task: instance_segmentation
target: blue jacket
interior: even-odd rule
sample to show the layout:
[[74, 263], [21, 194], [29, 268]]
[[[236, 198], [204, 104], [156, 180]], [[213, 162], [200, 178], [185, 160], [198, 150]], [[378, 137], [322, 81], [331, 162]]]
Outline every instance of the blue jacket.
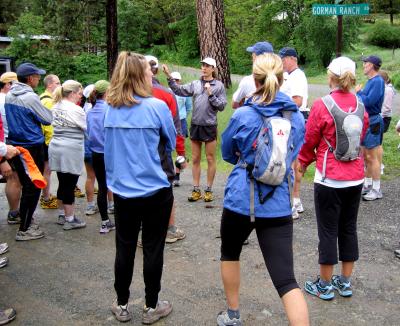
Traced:
[[94, 107], [87, 112], [87, 131], [89, 147], [92, 152], [99, 153], [104, 153], [104, 118], [107, 107], [106, 101], [98, 99]]
[[176, 139], [176, 132], [171, 114], [166, 104], [162, 101], [155, 98], [143, 98], [135, 96], [141, 103], [130, 107], [124, 106], [116, 108], [108, 106], [106, 112], [104, 121], [105, 133], [104, 151], [107, 183], [108, 188], [114, 193], [125, 198], [134, 198], [151, 196], [161, 189], [170, 186], [167, 176], [162, 167], [158, 147], [161, 140], [165, 145], [165, 150], [170, 156], [175, 147]]
[[[235, 165], [233, 170], [228, 178], [225, 190], [224, 207], [237, 213], [249, 216], [250, 212], [250, 182], [248, 172], [237, 163], [239, 157], [248, 164], [254, 164], [255, 158], [255, 151], [252, 146], [258, 135], [263, 122], [261, 115], [265, 117], [278, 115], [283, 109], [293, 112], [291, 118], [294, 148], [293, 158], [296, 157], [303, 143], [305, 130], [303, 116], [299, 111], [296, 105], [288, 96], [281, 92], [278, 92], [273, 102], [268, 105], [254, 103], [252, 97], [247, 101], [244, 106], [236, 110], [232, 116], [228, 125], [222, 136], [222, 155], [224, 160]], [[258, 194], [260, 189], [263, 193], [268, 193], [272, 188], [267, 185], [259, 183], [254, 183], [255, 189], [255, 216], [261, 218], [273, 218], [291, 215], [291, 211], [289, 187], [286, 179], [281, 185], [277, 186], [272, 196], [264, 204], [260, 204]]]
[[378, 75], [368, 80], [363, 90], [360, 90], [357, 94], [361, 99], [369, 116], [373, 116], [381, 113], [382, 106], [384, 99], [385, 87], [385, 83], [383, 79], [380, 75]]
[[52, 111], [43, 106], [38, 95], [34, 93], [33, 89], [28, 85], [18, 82], [14, 82], [9, 92], [7, 93], [5, 101], [5, 109], [8, 125], [8, 142], [13, 145], [32, 146], [43, 144], [45, 139], [42, 131], [41, 124], [46, 125], [50, 125], [52, 121]]
[[179, 112], [179, 117], [182, 121], [182, 119], [186, 119], [188, 114], [192, 111], [192, 97], [188, 97], [176, 96]]

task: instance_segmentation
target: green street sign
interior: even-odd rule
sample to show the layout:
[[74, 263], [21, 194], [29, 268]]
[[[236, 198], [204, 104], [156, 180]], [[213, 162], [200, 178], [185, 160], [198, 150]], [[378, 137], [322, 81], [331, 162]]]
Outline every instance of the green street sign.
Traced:
[[363, 4], [348, 4], [344, 5], [322, 4], [313, 4], [312, 9], [312, 15], [320, 15], [324, 16], [333, 15], [347, 15], [351, 16], [364, 15], [369, 15], [369, 4], [365, 3]]

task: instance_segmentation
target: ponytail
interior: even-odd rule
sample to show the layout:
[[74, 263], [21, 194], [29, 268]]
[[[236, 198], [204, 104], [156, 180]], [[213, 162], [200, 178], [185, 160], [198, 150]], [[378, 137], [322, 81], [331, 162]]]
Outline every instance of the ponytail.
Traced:
[[281, 59], [278, 55], [271, 53], [266, 53], [261, 55], [257, 56], [253, 64], [253, 74], [254, 78], [258, 83], [260, 85], [254, 94], [258, 96], [259, 98], [257, 102], [262, 103], [268, 104], [272, 103], [275, 98], [278, 91], [283, 82], [283, 65]]
[[54, 104], [59, 102], [64, 98], [68, 97], [69, 94], [73, 92], [75, 93], [79, 92], [80, 89], [82, 89], [82, 85], [78, 82], [73, 80], [67, 80], [61, 85], [63, 86], [58, 86], [53, 93]]

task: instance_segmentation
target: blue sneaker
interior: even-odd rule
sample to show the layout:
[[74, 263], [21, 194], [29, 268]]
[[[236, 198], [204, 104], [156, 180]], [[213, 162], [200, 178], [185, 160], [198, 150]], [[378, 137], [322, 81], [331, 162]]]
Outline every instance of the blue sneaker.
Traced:
[[331, 281], [332, 286], [334, 289], [338, 291], [339, 295], [340, 295], [343, 297], [348, 297], [352, 296], [352, 291], [351, 284], [350, 282], [342, 283], [340, 280], [340, 276], [336, 275], [333, 275]]
[[325, 287], [321, 287], [320, 282], [320, 278], [319, 278], [314, 282], [310, 281], [306, 281], [304, 287], [305, 291], [312, 295], [316, 296], [321, 299], [326, 300], [332, 300], [334, 297], [333, 287], [331, 284]]

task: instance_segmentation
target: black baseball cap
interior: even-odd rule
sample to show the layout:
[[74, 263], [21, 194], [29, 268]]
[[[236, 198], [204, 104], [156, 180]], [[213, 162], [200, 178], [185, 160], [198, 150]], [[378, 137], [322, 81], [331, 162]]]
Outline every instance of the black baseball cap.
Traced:
[[382, 61], [380, 57], [374, 55], [370, 55], [370, 56], [363, 57], [362, 60], [364, 62], [369, 62], [373, 64], [378, 67], [381, 67], [382, 63]]
[[16, 70], [17, 75], [20, 76], [25, 77], [23, 76], [38, 75], [45, 75], [46, 73], [46, 71], [37, 67], [37, 66], [31, 63], [27, 62], [28, 63], [23, 63], [18, 66]]
[[297, 53], [295, 49], [290, 47], [283, 47], [279, 52], [279, 54], [281, 58], [290, 56], [293, 57], [298, 57]]

